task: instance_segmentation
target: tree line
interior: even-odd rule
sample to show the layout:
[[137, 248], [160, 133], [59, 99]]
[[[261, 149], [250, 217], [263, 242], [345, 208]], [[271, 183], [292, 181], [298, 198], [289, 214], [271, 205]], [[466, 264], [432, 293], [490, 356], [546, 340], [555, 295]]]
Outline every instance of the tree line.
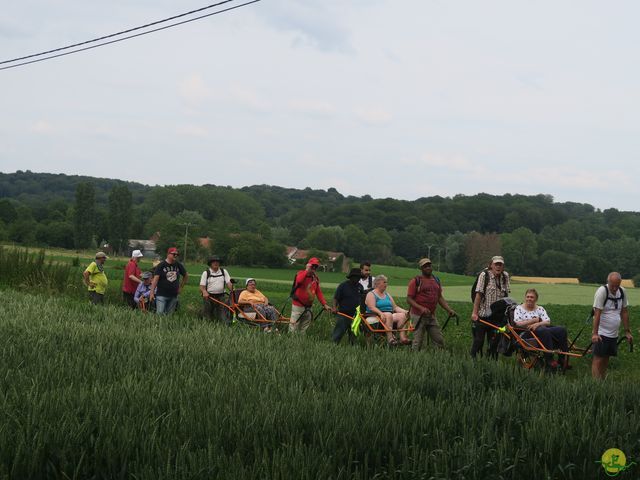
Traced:
[[[284, 264], [284, 246], [343, 252], [352, 259], [399, 265], [413, 265], [416, 259], [429, 254], [439, 270], [470, 275], [480, 270], [490, 255], [501, 253], [506, 257], [509, 272], [522, 275], [577, 277], [586, 282], [599, 282], [609, 269], [619, 270], [626, 278], [640, 273], [640, 214], [612, 209], [601, 211], [588, 204], [554, 201], [550, 195], [458, 195], [451, 197], [432, 196], [411, 201], [342, 195], [336, 190], [294, 189], [263, 185], [240, 188], [210, 185], [149, 186], [116, 180], [25, 172], [0, 175], [0, 240], [32, 245], [82, 249], [96, 247], [104, 239], [117, 251], [124, 252], [129, 238], [146, 239], [159, 233], [158, 252], [172, 244], [183, 246], [186, 234], [187, 250], [195, 257], [203, 258], [212, 251], [225, 256], [229, 263], [252, 265], [279, 266]], [[201, 243], [203, 236], [210, 239], [209, 245]]]

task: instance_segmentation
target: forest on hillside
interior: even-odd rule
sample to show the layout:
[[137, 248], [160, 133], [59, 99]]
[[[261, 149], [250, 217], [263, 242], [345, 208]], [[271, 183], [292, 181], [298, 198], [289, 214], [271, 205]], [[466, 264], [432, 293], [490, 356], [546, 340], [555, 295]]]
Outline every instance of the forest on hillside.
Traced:
[[[486, 194], [424, 197], [413, 201], [346, 196], [335, 190], [295, 189], [264, 185], [236, 188], [212, 185], [151, 186], [109, 179], [20, 171], [13, 173], [0, 173], [0, 241], [25, 245], [84, 249], [94, 247], [104, 239], [118, 250], [125, 251], [127, 238], [147, 239], [159, 232], [159, 249], [172, 244], [183, 245], [186, 231], [189, 250], [202, 258], [213, 252], [224, 255], [230, 264], [279, 266], [285, 263], [284, 246], [289, 245], [317, 250], [342, 252], [357, 261], [367, 260], [377, 263], [405, 265], [429, 254], [440, 271], [471, 274], [482, 268], [490, 256], [500, 252], [505, 256], [508, 269], [512, 274], [579, 277], [582, 281], [600, 282], [612, 268], [631, 278], [640, 272], [640, 213], [610, 209], [601, 211], [588, 204], [555, 201], [551, 196], [507, 194], [499, 196]], [[199, 244], [200, 237], [211, 238], [210, 247]]]

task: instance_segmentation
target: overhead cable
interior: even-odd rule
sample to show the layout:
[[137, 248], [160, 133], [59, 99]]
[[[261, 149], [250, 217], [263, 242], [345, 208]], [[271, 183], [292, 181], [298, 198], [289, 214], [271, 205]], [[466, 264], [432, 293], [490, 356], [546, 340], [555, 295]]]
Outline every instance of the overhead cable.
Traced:
[[55, 49], [9, 60], [0, 61], [0, 65], [5, 64], [5, 66], [0, 67], [0, 71], [18, 67], [80, 52], [138, 37], [170, 28], [188, 23], [256, 3], [262, 0], [253, 0], [209, 13], [184, 20], [160, 27], [100, 43], [73, 50], [66, 52], [35, 59], [19, 63], [12, 63], [31, 58], [38, 57], [52, 53], [70, 49], [83, 45], [99, 42], [106, 39], [115, 37], [163, 23], [190, 15], [195, 13], [231, 2], [236, 0], [224, 0], [224, 1], [195, 10], [144, 25], [94, 39]]

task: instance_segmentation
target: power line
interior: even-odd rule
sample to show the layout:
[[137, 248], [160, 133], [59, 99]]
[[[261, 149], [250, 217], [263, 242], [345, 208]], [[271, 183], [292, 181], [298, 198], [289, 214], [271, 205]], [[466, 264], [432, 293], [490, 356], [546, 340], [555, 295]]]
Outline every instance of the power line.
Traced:
[[[237, 9], [260, 1], [262, 0], [252, 0], [247, 2], [210, 13], [160, 27], [108, 41], [70, 51], [11, 65], [0, 67], [0, 71], [18, 67], [80, 52], [138, 37], [170, 28], [188, 23], [222, 13]], [[82, 45], [93, 43], [109, 38], [145, 28], [189, 15], [201, 11], [236, 0], [225, 0], [225, 1], [162, 20], [109, 35], [79, 43], [27, 56], [0, 62], [0, 64], [10, 63], [51, 53], [69, 49]]]
[[13, 63], [19, 61], [60, 51], [96, 42], [142, 29], [143, 29], [196, 13], [230, 2], [235, 0], [225, 0], [218, 3], [210, 5], [188, 12], [143, 25], [93, 39], [70, 45], [42, 52], [8, 60], [0, 61], [0, 64]]

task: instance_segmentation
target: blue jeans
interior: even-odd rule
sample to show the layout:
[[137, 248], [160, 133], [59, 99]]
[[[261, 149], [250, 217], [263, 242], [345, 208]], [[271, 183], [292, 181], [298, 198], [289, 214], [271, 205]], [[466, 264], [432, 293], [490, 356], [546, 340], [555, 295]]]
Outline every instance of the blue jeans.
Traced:
[[174, 312], [176, 308], [178, 298], [177, 296], [173, 297], [159, 296], [155, 296], [156, 306], [156, 313], [161, 314], [169, 314]]

